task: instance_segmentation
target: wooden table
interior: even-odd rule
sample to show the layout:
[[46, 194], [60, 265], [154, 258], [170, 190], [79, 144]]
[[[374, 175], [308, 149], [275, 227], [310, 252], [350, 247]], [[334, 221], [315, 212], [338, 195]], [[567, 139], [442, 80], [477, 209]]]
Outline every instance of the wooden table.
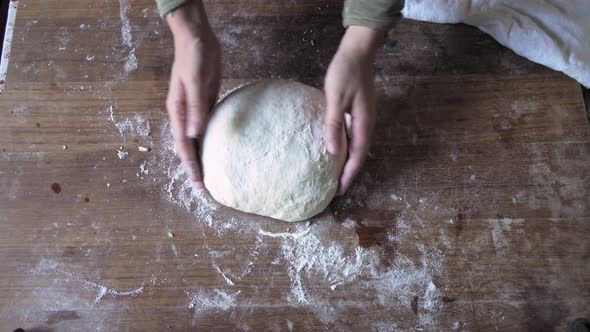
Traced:
[[[21, 327], [29, 331], [207, 330], [218, 329], [260, 331], [290, 330], [399, 331], [417, 330], [514, 331], [565, 330], [571, 319], [590, 316], [590, 136], [581, 87], [572, 79], [521, 58], [475, 28], [461, 25], [440, 25], [401, 20], [378, 55], [375, 75], [379, 98], [379, 118], [370, 158], [351, 192], [335, 201], [326, 212], [307, 223], [289, 224], [235, 212], [215, 205], [206, 195], [190, 193], [171, 151], [164, 104], [173, 52], [170, 32], [157, 15], [152, 0], [26, 1], [19, 3], [5, 94], [0, 95], [0, 325], [5, 332]], [[223, 1], [208, 2], [212, 24], [224, 47], [223, 91], [262, 78], [292, 78], [319, 87], [343, 30], [340, 24], [341, 1]], [[120, 146], [129, 156], [118, 159]]]

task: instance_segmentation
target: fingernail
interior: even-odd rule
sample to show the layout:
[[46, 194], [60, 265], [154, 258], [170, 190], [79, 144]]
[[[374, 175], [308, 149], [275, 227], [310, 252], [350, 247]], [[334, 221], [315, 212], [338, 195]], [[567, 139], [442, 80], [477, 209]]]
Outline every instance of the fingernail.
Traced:
[[326, 145], [327, 145], [327, 149], [329, 153], [334, 155], [337, 154], [338, 150], [338, 148], [335, 143], [335, 142], [331, 140], [327, 140]]
[[345, 195], [348, 188], [343, 187], [342, 184], [339, 184], [338, 189], [338, 196], [343, 196]]
[[187, 130], [187, 134], [186, 132], [187, 137], [194, 138], [197, 136], [197, 132], [196, 128], [191, 126]]

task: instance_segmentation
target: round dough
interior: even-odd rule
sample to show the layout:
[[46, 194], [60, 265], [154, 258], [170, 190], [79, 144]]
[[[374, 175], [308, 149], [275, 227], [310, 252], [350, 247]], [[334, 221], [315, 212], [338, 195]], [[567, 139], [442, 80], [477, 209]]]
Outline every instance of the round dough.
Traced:
[[[245, 86], [231, 93], [217, 105], [208, 126], [202, 148], [202, 162], [205, 185], [213, 197], [222, 204], [242, 211], [293, 222], [307, 219], [323, 211], [335, 195], [344, 160], [328, 153], [323, 143], [325, 100], [322, 91], [300, 83], [283, 80], [266, 80]], [[347, 144], [343, 135], [343, 144]]]

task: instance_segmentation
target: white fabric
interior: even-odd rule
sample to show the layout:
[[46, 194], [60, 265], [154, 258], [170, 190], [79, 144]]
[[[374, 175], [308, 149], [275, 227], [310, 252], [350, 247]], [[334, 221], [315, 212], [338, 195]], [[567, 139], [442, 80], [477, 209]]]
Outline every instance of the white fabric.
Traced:
[[590, 87], [590, 0], [406, 0], [405, 7], [402, 12], [405, 18], [440, 23], [464, 23], [475, 26], [489, 34], [503, 45], [509, 47], [518, 54], [555, 70], [561, 71], [580, 82], [583, 86]]

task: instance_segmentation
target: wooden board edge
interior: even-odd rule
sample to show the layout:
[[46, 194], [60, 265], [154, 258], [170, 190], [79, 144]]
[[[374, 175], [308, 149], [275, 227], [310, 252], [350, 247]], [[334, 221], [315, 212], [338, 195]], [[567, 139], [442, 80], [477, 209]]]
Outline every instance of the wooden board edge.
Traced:
[[16, 16], [19, 1], [9, 1], [6, 23], [2, 43], [2, 50], [0, 58], [0, 93], [4, 93], [5, 87], [7, 74], [10, 57], [12, 40], [13, 35]]

